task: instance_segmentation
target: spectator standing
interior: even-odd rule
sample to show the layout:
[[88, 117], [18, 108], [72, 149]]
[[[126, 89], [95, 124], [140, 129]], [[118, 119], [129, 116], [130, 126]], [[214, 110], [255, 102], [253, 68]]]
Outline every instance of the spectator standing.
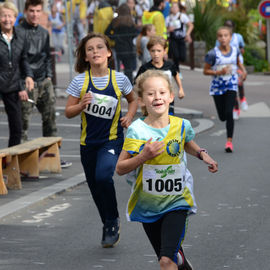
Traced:
[[152, 24], [147, 24], [143, 26], [141, 32], [137, 38], [136, 41], [136, 45], [137, 55], [142, 64], [142, 65], [150, 61], [151, 60], [151, 56], [148, 49], [147, 50], [147, 45], [149, 41], [150, 38], [156, 34], [155, 26]]
[[[25, 3], [25, 18], [23, 22], [16, 27], [21, 31], [24, 30], [29, 44], [27, 52], [27, 57], [34, 76], [35, 86], [33, 91], [28, 92], [29, 98], [33, 100], [42, 116], [42, 136], [56, 136], [57, 132], [55, 114], [55, 103], [56, 99], [52, 82], [52, 70], [50, 50], [50, 37], [48, 31], [38, 24], [41, 16], [43, 8], [43, 0], [27, 0]], [[24, 141], [28, 140], [29, 119], [33, 109], [34, 104], [27, 102], [22, 102], [22, 122], [23, 120], [22, 138]]]
[[[68, 96], [65, 113], [68, 118], [70, 118], [80, 115], [82, 120], [81, 127], [81, 138], [80, 142], [81, 160], [84, 170], [89, 188], [99, 212], [103, 226], [103, 231], [101, 243], [104, 248], [113, 247], [119, 240], [120, 223], [114, 184], [113, 177], [116, 163], [122, 147], [124, 137], [123, 128], [127, 128], [130, 124], [137, 110], [137, 101], [130, 82], [124, 74], [108, 68], [108, 62], [112, 55], [108, 40], [104, 35], [95, 33], [90, 33], [81, 41], [77, 49], [76, 54], [77, 59], [75, 69], [80, 74], [75, 77], [70, 84], [67, 90]], [[121, 112], [121, 98], [123, 94], [128, 103], [128, 111], [126, 115], [122, 117]]]
[[114, 12], [113, 8], [112, 1], [106, 0], [101, 0], [99, 4], [97, 9], [95, 11], [93, 21], [93, 30], [95, 33], [99, 33], [104, 34], [108, 26], [111, 22], [114, 16]]
[[155, 27], [156, 31], [156, 35], [160, 36], [166, 39], [167, 39], [167, 30], [164, 16], [162, 12], [165, 6], [165, 0], [154, 0], [154, 4], [152, 8], [148, 11], [144, 11], [143, 13], [142, 20], [142, 24], [153, 24]]
[[126, 4], [122, 4], [118, 9], [118, 17], [114, 18], [108, 27], [105, 32], [106, 35], [115, 42], [115, 48], [117, 60], [117, 70], [120, 71], [120, 60], [124, 66], [124, 72], [131, 82], [133, 82], [133, 71], [136, 61], [136, 56], [135, 47], [133, 43], [133, 39], [138, 35], [138, 33], [131, 15], [129, 6]]
[[51, 8], [51, 13], [49, 16], [49, 22], [51, 23], [52, 31], [52, 41], [54, 49], [58, 57], [58, 61], [59, 60], [61, 59], [61, 55], [64, 53], [64, 49], [65, 29], [65, 23], [63, 20], [63, 18], [60, 12], [57, 11], [57, 7], [56, 4], [53, 4]]
[[[16, 28], [25, 31], [28, 43], [27, 58], [34, 76], [34, 89], [28, 92], [29, 98], [33, 100], [42, 117], [42, 134], [44, 137], [57, 136], [55, 108], [56, 97], [52, 82], [52, 67], [50, 51], [50, 39], [49, 32], [39, 24], [43, 9], [43, 0], [26, 0], [24, 11], [26, 17], [18, 27]], [[22, 119], [23, 123], [22, 132], [22, 140], [27, 142], [28, 138], [29, 119], [33, 109], [34, 104], [29, 102], [24, 101], [22, 104]], [[61, 160], [61, 167], [64, 168], [71, 166], [73, 163]]]
[[[14, 28], [14, 24], [18, 13], [16, 6], [10, 2], [5, 2], [0, 4], [0, 91], [8, 118], [9, 130], [9, 138], [8, 147], [20, 144], [21, 140], [22, 124], [21, 117], [21, 100], [27, 102], [28, 96], [26, 89], [33, 89], [34, 85], [33, 78], [33, 73], [27, 60], [27, 45], [25, 36], [25, 32]], [[25, 80], [25, 85], [20, 84], [22, 69], [26, 77]]]
[[171, 7], [171, 11], [170, 15], [166, 19], [166, 24], [169, 34], [169, 56], [178, 67], [180, 62], [184, 62], [186, 59], [186, 42], [191, 43], [192, 41], [191, 37], [191, 33], [194, 27], [188, 16], [184, 13], [180, 11], [180, 7], [178, 2], [172, 2]]
[[93, 32], [93, 27], [94, 19], [93, 21], [94, 15], [95, 14], [97, 7], [98, 9], [99, 1], [97, 0], [91, 0], [91, 1], [87, 9], [88, 28], [88, 33]]
[[136, 27], [138, 31], [140, 31], [141, 25], [141, 17], [139, 16], [137, 12], [138, 10], [137, 5], [135, 0], [127, 0], [126, 4], [129, 6], [131, 14], [132, 17]]
[[[84, 0], [75, 0], [73, 1], [72, 2], [72, 11], [73, 15], [72, 20], [73, 20], [72, 25], [74, 33], [78, 38], [78, 43], [86, 34], [86, 29], [85, 31], [87, 19], [86, 17], [87, 12], [87, 8], [86, 1]], [[68, 12], [68, 17], [69, 19], [70, 9], [70, 1], [67, 2]]]

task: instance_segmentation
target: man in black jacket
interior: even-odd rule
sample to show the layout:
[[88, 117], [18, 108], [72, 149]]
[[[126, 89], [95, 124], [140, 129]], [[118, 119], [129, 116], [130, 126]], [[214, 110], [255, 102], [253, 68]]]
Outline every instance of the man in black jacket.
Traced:
[[[24, 14], [25, 12], [25, 18], [21, 24], [16, 27], [19, 29], [23, 29], [26, 33], [26, 35], [29, 45], [27, 53], [28, 60], [34, 75], [35, 86], [33, 90], [28, 92], [29, 98], [33, 100], [42, 116], [42, 130], [43, 136], [56, 136], [57, 132], [55, 117], [55, 102], [56, 100], [52, 82], [52, 66], [50, 52], [50, 37], [48, 31], [39, 25], [40, 19], [43, 9], [43, 0], [26, 0]], [[28, 138], [27, 133], [29, 125], [29, 120], [34, 104], [27, 102], [23, 102], [22, 107], [22, 122], [23, 120], [22, 138], [25, 142]]]
[[21, 138], [22, 123], [21, 120], [21, 100], [27, 100], [28, 98], [27, 92], [20, 83], [21, 71], [23, 71], [26, 76], [25, 84], [28, 89], [32, 89], [34, 87], [33, 74], [28, 62], [27, 61], [25, 32], [18, 29], [14, 29], [14, 24], [19, 11], [13, 3], [6, 2], [0, 4], [0, 91], [8, 118], [9, 128], [9, 139], [8, 146], [12, 146], [20, 144]]

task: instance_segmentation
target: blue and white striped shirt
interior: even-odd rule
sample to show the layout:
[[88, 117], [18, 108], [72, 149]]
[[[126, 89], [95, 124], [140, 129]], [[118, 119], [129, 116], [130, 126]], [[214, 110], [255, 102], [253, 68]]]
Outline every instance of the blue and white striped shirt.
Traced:
[[[85, 72], [74, 77], [74, 78], [69, 85], [66, 91], [68, 94], [74, 97], [80, 98], [80, 94], [85, 80]], [[120, 72], [115, 72], [117, 85], [124, 96], [128, 95], [132, 90], [132, 85], [127, 77], [127, 76]], [[107, 85], [108, 81], [108, 75], [107, 75], [103, 77], [92, 77], [92, 80], [94, 84], [98, 89], [102, 89]]]

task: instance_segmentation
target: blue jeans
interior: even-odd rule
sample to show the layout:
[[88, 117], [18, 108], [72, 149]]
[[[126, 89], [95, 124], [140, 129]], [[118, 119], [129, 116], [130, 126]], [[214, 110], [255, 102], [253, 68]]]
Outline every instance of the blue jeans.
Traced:
[[117, 140], [111, 141], [98, 145], [84, 146], [82, 144], [80, 149], [81, 155], [81, 160], [84, 170], [86, 177], [87, 182], [92, 195], [94, 201], [98, 209], [103, 225], [108, 221], [116, 220], [119, 216], [116, 197], [115, 189], [114, 185], [113, 176], [118, 158], [122, 148], [123, 142], [122, 138]]

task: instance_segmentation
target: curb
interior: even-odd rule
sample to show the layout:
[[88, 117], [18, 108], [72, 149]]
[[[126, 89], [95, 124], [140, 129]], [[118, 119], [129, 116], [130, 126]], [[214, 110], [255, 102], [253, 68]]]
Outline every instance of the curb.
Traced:
[[68, 179], [47, 187], [41, 189], [37, 191], [31, 193], [27, 195], [8, 203], [2, 206], [0, 206], [0, 219], [32, 205], [38, 202], [54, 196], [55, 195], [59, 194], [66, 191], [67, 190], [75, 187], [85, 182], [85, 177], [84, 172], [80, 174], [75, 176]]

